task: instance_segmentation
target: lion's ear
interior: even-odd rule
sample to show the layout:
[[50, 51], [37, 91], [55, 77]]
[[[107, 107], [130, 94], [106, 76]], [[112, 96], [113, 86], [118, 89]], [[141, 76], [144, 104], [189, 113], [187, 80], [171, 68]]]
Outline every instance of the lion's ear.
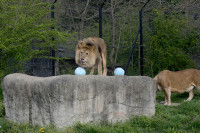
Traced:
[[86, 43], [87, 48], [88, 48], [93, 51], [94, 50], [96, 49], [96, 45], [92, 43]]
[[89, 47], [93, 47], [95, 45], [92, 43], [87, 43], [85, 44]]
[[86, 46], [85, 45], [83, 42], [83, 41], [80, 41], [78, 44], [78, 49], [80, 49]]

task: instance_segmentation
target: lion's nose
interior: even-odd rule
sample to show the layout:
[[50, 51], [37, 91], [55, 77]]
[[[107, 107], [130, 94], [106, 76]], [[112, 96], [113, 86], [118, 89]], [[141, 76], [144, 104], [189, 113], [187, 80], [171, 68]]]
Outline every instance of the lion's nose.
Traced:
[[81, 59], [81, 62], [84, 62], [84, 59]]

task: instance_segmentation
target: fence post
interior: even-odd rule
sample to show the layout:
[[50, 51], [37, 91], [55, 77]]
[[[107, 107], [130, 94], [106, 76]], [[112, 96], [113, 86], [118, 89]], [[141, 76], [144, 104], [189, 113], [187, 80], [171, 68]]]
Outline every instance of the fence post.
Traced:
[[129, 59], [125, 69], [125, 74], [126, 76], [127, 72], [130, 62], [132, 58], [133, 53], [137, 40], [140, 33], [140, 27], [139, 27], [135, 40], [132, 46], [131, 53], [129, 57]]
[[140, 58], [140, 75], [143, 76], [144, 75], [144, 71], [143, 68], [144, 70], [143, 56], [143, 33], [142, 29], [143, 31], [142, 22], [142, 10], [140, 10], [139, 15], [139, 20], [140, 26], [139, 24], [140, 30], [140, 48], [139, 46], [140, 50], [139, 48], [140, 56], [139, 60]]
[[[58, 1], [56, 0], [55, 0], [52, 6], [51, 7], [51, 19], [55, 19], [54, 12], [54, 8], [55, 10], [54, 4]], [[55, 61], [56, 60], [52, 59], [52, 76], [55, 76]], [[52, 57], [55, 57], [55, 50], [51, 48], [51, 52], [50, 52]], [[56, 38], [52, 37], [52, 41], [56, 40], [54, 39]], [[54, 29], [56, 27], [51, 27], [51, 29]]]
[[144, 68], [143, 57], [144, 59], [143, 54], [143, 34], [142, 29], [143, 31], [142, 22], [142, 12], [144, 8], [148, 3], [150, 0], [148, 0], [143, 6], [139, 12], [139, 27], [138, 32], [135, 39], [134, 44], [132, 46], [131, 54], [130, 54], [128, 62], [126, 66], [125, 73], [126, 75], [129, 65], [130, 61], [132, 57], [134, 48], [136, 44], [138, 37], [139, 33], [140, 34], [140, 38], [139, 53], [139, 57], [140, 55], [139, 59], [140, 63], [139, 62], [140, 66], [140, 73], [142, 77], [144, 74]]
[[105, 0], [104, 1], [101, 5], [99, 9], [99, 37], [102, 38], [102, 9], [104, 5], [104, 3], [107, 1]]
[[100, 7], [99, 10], [99, 37], [102, 38], [102, 7]]
[[143, 46], [144, 48], [143, 43], [143, 33], [142, 18], [142, 12], [145, 7], [150, 1], [151, 0], [148, 0], [144, 5], [139, 12], [139, 16], [140, 16], [139, 20], [140, 24], [140, 73], [142, 77], [144, 74], [144, 63], [143, 60], [144, 62], [143, 58], [144, 60]]

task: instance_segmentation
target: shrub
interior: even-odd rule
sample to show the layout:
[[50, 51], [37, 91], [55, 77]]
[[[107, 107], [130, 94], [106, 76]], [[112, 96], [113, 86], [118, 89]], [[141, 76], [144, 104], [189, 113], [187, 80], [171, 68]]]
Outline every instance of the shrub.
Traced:
[[156, 10], [155, 13], [156, 16], [154, 20], [155, 30], [154, 28], [154, 33], [151, 38], [150, 45], [149, 49], [148, 49], [146, 57], [153, 65], [152, 70], [151, 70], [154, 75], [158, 73], [160, 71], [166, 69], [174, 71], [189, 68], [193, 68], [195, 67], [194, 63], [189, 54], [185, 51], [189, 46], [186, 41], [189, 37], [184, 31], [187, 27], [187, 22], [185, 18], [180, 15], [176, 14], [171, 14], [167, 15], [163, 12]]

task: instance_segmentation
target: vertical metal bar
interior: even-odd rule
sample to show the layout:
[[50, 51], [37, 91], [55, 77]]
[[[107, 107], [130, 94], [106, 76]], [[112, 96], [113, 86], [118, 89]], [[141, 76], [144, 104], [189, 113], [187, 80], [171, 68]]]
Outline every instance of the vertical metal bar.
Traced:
[[100, 7], [99, 10], [99, 37], [102, 38], [102, 7]]
[[[56, 60], [52, 59], [52, 76], [55, 76], [55, 61]], [[54, 3], [51, 8], [51, 19], [52, 19], [56, 18], [54, 16], [54, 11], [55, 7], [54, 9]], [[54, 48], [51, 48], [51, 56], [54, 57], [55, 57], [55, 52]], [[54, 39], [56, 38], [52, 37], [52, 41], [56, 40]], [[52, 29], [56, 28], [52, 26], [51, 29]]]
[[133, 55], [134, 48], [135, 48], [138, 37], [140, 33], [140, 29], [139, 27], [136, 37], [132, 46], [131, 53], [129, 57], [129, 59], [125, 69], [125, 74], [126, 74], [131, 60]]
[[143, 57], [143, 33], [142, 29], [143, 31], [142, 27], [143, 29], [142, 24], [142, 11], [141, 9], [139, 13], [140, 19], [139, 17], [140, 29], [140, 73], [142, 77], [144, 75], [144, 71], [143, 68], [144, 70]]
[[142, 12], [144, 7], [145, 9], [145, 7], [148, 3], [149, 2], [151, 1], [149, 0], [143, 5], [143, 6], [139, 12], [139, 25], [140, 23], [138, 33], [135, 39], [135, 40], [134, 44], [132, 45], [132, 49], [128, 62], [125, 70], [125, 74], [126, 74], [129, 64], [130, 60], [131, 60], [134, 48], [134, 45], [135, 44], [136, 44], [137, 39], [139, 34], [140, 34], [140, 38], [139, 53], [139, 58], [140, 72], [141, 76], [145, 75], [144, 74], [144, 70], [143, 70], [144, 68], [143, 57], [144, 59], [143, 54], [143, 33], [142, 29], [143, 31], [142, 27], [143, 29], [142, 22]]
[[[55, 7], [54, 9], [54, 3], [51, 7], [51, 18], [54, 19], [54, 11]], [[53, 29], [55, 28], [53, 27], [52, 27]]]
[[102, 9], [106, 1], [107, 0], [104, 0], [100, 7], [99, 8], [99, 37], [102, 38]]

